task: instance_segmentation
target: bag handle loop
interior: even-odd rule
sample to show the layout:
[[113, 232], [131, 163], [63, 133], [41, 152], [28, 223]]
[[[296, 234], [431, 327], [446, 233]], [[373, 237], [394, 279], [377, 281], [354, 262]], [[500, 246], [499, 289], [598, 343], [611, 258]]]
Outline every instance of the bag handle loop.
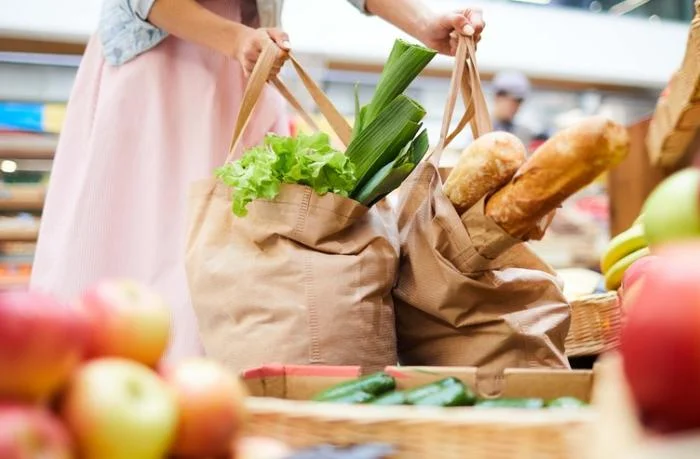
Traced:
[[226, 163], [231, 162], [241, 143], [243, 135], [250, 121], [255, 108], [268, 81], [272, 83], [287, 101], [313, 129], [319, 131], [318, 127], [310, 115], [282, 81], [276, 76], [271, 77], [274, 68], [280, 62], [290, 61], [307, 91], [314, 101], [336, 135], [345, 146], [349, 143], [352, 133], [352, 129], [349, 124], [323, 91], [305, 70], [292, 53], [280, 49], [271, 39], [261, 53], [248, 80], [243, 96], [235, 126]]
[[[439, 140], [437, 146], [423, 159], [431, 162], [437, 166], [444, 150], [469, 123], [475, 139], [492, 130], [492, 125], [477, 66], [475, 44], [473, 38], [459, 34], [457, 51], [455, 58], [456, 62], [451, 77], [447, 100], [444, 111]], [[454, 130], [449, 131], [456, 104], [457, 98], [460, 92], [464, 103], [465, 111]]]

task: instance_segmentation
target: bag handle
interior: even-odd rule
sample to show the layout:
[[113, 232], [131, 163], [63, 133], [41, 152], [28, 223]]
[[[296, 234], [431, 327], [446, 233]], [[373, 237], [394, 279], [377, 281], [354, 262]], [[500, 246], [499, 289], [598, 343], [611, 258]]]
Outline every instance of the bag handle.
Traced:
[[[475, 44], [473, 38], [459, 34], [458, 45], [455, 58], [456, 62], [451, 77], [447, 101], [445, 107], [438, 145], [424, 158], [437, 166], [444, 150], [464, 128], [467, 124], [471, 124], [471, 129], [475, 139], [492, 130], [492, 125], [477, 66]], [[449, 131], [456, 104], [457, 96], [461, 93], [465, 108], [465, 111], [454, 130]]]
[[231, 162], [242, 140], [242, 136], [250, 121], [253, 112], [268, 81], [272, 83], [286, 100], [312, 128], [318, 131], [318, 127], [312, 118], [282, 81], [277, 76], [271, 77], [272, 72], [278, 62], [289, 59], [307, 91], [314, 101], [334, 132], [345, 146], [349, 143], [352, 133], [352, 129], [349, 124], [318, 85], [292, 54], [279, 48], [271, 39], [261, 53], [248, 80], [243, 96], [235, 126], [226, 163]]

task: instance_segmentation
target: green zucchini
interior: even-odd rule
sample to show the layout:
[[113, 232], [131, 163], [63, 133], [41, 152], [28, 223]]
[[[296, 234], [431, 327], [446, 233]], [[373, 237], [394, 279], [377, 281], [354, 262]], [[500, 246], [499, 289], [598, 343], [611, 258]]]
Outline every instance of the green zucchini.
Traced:
[[417, 401], [431, 395], [436, 394], [453, 385], [463, 385], [463, 383], [458, 379], [454, 377], [449, 377], [432, 383], [421, 386], [405, 391], [406, 403], [409, 404], [413, 404]]
[[450, 384], [443, 388], [438, 392], [427, 395], [414, 401], [412, 405], [419, 406], [435, 406], [446, 407], [469, 406], [473, 405], [476, 401], [476, 397], [472, 391], [467, 386], [460, 382], [458, 383]]
[[542, 399], [534, 398], [500, 398], [498, 399], [480, 400], [475, 405], [476, 408], [507, 408], [530, 409], [540, 409], [544, 407], [544, 402]]
[[341, 395], [337, 397], [332, 397], [324, 399], [323, 402], [329, 403], [346, 404], [362, 404], [371, 402], [374, 398], [373, 395], [361, 390]]
[[573, 397], [561, 397], [549, 401], [546, 405], [547, 408], [556, 409], [564, 409], [579, 408], [587, 406], [587, 404], [581, 400], [577, 398]]
[[345, 382], [332, 387], [316, 395], [312, 400], [319, 401], [324, 401], [330, 399], [335, 399], [358, 391], [362, 391], [374, 396], [378, 396], [395, 389], [396, 383], [393, 377], [384, 372], [379, 372], [361, 378]]
[[390, 392], [377, 398], [370, 402], [371, 404], [378, 405], [406, 405], [406, 396], [404, 392], [400, 391], [393, 391], [395, 392]]

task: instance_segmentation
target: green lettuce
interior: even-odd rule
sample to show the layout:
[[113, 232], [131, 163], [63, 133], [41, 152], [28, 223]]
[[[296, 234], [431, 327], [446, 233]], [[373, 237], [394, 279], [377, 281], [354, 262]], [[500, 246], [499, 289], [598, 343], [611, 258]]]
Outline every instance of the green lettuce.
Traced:
[[329, 192], [348, 197], [357, 182], [353, 164], [345, 154], [333, 148], [328, 135], [323, 133], [308, 134], [300, 134], [295, 137], [287, 137], [271, 134], [266, 136], [262, 145], [254, 147], [246, 151], [241, 158], [218, 169], [215, 174], [223, 183], [234, 189], [232, 207], [233, 213], [240, 217], [247, 215], [247, 205], [255, 199], [274, 199], [278, 194], [283, 183], [305, 185], [311, 187], [319, 196]]

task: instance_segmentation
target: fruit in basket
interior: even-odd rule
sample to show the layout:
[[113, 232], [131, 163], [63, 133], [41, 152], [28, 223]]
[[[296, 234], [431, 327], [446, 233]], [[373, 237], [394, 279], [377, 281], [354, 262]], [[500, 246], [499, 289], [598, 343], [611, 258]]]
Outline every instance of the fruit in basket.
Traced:
[[171, 320], [169, 307], [158, 293], [146, 286], [130, 280], [110, 280], [101, 282], [84, 293], [80, 302], [91, 318], [93, 334], [88, 350], [88, 358], [111, 357], [122, 357], [153, 366], [159, 361], [164, 353], [169, 341]]
[[57, 418], [47, 410], [39, 407], [18, 405], [19, 404], [0, 404], [0, 458], [5, 459], [71, 459], [75, 457], [72, 440], [67, 430]]
[[173, 366], [164, 366], [161, 372], [165, 381], [175, 392], [178, 404], [179, 418], [175, 442], [171, 450], [176, 457], [219, 457], [226, 454], [232, 442], [238, 438], [245, 416], [244, 400], [246, 392], [240, 380], [217, 362], [204, 359], [192, 359]]
[[645, 268], [644, 281], [635, 283], [635, 295], [625, 295], [626, 318], [621, 337], [621, 352], [623, 356], [625, 373], [642, 420], [648, 428], [662, 432], [671, 432], [700, 428], [700, 342], [698, 338], [700, 325], [700, 244], [686, 244], [659, 252], [659, 257]]
[[81, 459], [162, 459], [170, 448], [175, 437], [178, 415], [176, 398], [172, 391], [153, 370], [137, 362], [119, 358], [103, 358], [88, 362], [74, 374], [61, 402], [60, 411], [62, 417], [75, 437]]
[[623, 278], [628, 268], [633, 264], [644, 257], [650, 255], [650, 250], [647, 246], [638, 250], [627, 255], [613, 265], [605, 274], [605, 285], [608, 290], [616, 290], [621, 286]]
[[601, 273], [605, 275], [615, 264], [627, 256], [648, 246], [645, 238], [643, 225], [639, 224], [634, 224], [630, 228], [614, 237], [609, 243], [601, 259], [600, 267]]
[[264, 437], [244, 437], [233, 445], [233, 459], [282, 459], [287, 457], [293, 452], [287, 445], [275, 439]]
[[13, 291], [0, 293], [0, 397], [9, 397], [19, 399], [42, 399], [50, 396], [63, 385], [82, 359], [88, 333], [87, 321], [84, 315], [78, 308], [58, 301], [49, 295], [37, 292]]
[[656, 187], [647, 199], [644, 208], [644, 215], [643, 219], [646, 239], [651, 246], [674, 241], [681, 241], [700, 238], [700, 169], [688, 168], [673, 174]]

